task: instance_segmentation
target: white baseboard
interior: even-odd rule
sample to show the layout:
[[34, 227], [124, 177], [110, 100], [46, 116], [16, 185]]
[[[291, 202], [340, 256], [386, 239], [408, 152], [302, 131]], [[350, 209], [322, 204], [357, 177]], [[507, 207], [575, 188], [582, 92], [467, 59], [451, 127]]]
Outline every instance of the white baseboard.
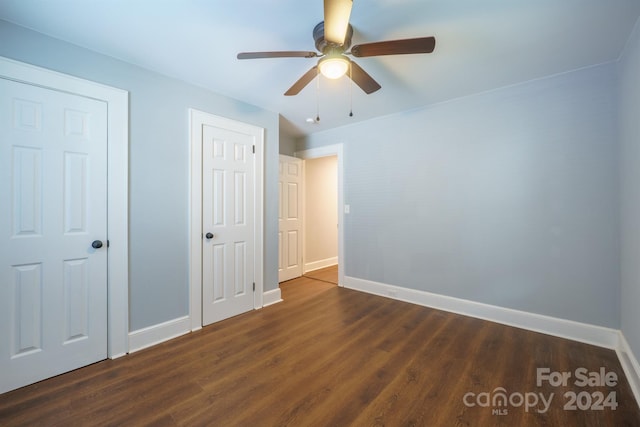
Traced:
[[[129, 333], [129, 354], [161, 343], [196, 330], [201, 329], [201, 327], [191, 330], [191, 320], [189, 316], [185, 316], [159, 324], [133, 331]], [[263, 293], [263, 307], [282, 302], [280, 288], [275, 289]]]
[[129, 352], [132, 353], [163, 342], [190, 332], [190, 316], [185, 316], [135, 331], [129, 332]]
[[129, 353], [118, 353], [109, 356], [109, 359], [113, 360], [114, 359], [120, 358], [125, 356]]
[[304, 264], [304, 273], [332, 266], [338, 264], [338, 257], [334, 257], [316, 261], [310, 262]]
[[281, 297], [281, 292], [280, 288], [276, 288], [276, 289], [264, 292], [263, 295], [263, 307], [266, 307], [283, 301]]
[[612, 349], [619, 348], [619, 330], [542, 315], [446, 296], [423, 291], [406, 288], [345, 276], [344, 281], [344, 287], [394, 299], [494, 322], [582, 342]]
[[640, 405], [640, 365], [637, 359], [633, 353], [627, 341], [622, 332], [619, 332], [619, 345], [616, 351], [621, 364], [629, 384], [635, 397], [637, 403]]

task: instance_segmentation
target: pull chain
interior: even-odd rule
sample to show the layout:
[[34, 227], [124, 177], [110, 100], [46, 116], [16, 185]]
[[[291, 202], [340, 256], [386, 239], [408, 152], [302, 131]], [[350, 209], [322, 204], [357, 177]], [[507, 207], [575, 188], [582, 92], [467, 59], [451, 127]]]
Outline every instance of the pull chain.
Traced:
[[349, 117], [353, 117], [353, 86], [352, 69], [352, 65], [353, 64], [349, 63], [349, 67], [350, 83], [349, 87], [350, 91], [350, 110]]
[[319, 67], [318, 69], [316, 80], [317, 80], [316, 89], [316, 99], [317, 103], [316, 108], [317, 106], [316, 122], [320, 122], [319, 111], [319, 104], [320, 104], [319, 100], [320, 86], [320, 81], [321, 75], [320, 77]]

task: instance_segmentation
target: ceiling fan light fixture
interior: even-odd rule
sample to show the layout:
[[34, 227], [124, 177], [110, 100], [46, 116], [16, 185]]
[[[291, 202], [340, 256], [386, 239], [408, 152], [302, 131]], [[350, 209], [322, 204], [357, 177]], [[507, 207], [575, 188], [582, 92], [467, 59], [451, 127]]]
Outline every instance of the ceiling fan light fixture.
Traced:
[[331, 57], [326, 57], [320, 60], [319, 64], [318, 64], [321, 74], [330, 79], [336, 79], [341, 77], [346, 74], [349, 68], [349, 60], [342, 56], [329, 56]]

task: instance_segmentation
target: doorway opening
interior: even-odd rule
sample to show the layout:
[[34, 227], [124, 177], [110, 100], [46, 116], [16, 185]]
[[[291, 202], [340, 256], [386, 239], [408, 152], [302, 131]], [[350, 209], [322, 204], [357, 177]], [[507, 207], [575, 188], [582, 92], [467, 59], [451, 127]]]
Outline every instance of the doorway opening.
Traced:
[[[315, 278], [326, 279], [343, 287], [344, 277], [344, 207], [343, 184], [343, 143], [295, 152], [295, 156], [305, 161], [305, 181], [303, 195], [305, 209], [304, 216], [305, 223], [303, 237], [304, 258], [303, 267], [303, 275]], [[307, 203], [312, 191], [306, 180], [307, 163], [314, 166], [329, 166], [333, 160], [335, 181], [326, 183], [325, 191], [328, 195], [333, 187], [333, 203], [329, 203], [329, 209], [333, 209], [335, 216], [325, 214], [318, 220], [325, 223], [322, 227], [333, 227], [334, 233], [327, 233], [327, 239], [310, 241], [326, 247], [320, 248], [314, 245], [310, 254], [307, 250], [311, 246], [307, 244], [310, 238], [307, 225], [314, 216], [306, 211], [308, 206], [318, 206], [318, 203], [322, 204], [322, 197], [310, 204]], [[335, 255], [326, 257], [326, 254], [330, 254], [331, 244], [337, 245]], [[314, 192], [320, 190], [322, 182], [312, 184]], [[317, 175], [322, 176], [322, 173], [330, 173], [330, 168]], [[316, 159], [320, 161], [316, 164], [311, 163]], [[313, 214], [323, 211], [318, 207], [318, 211]], [[314, 239], [322, 239], [320, 236]]]
[[331, 155], [304, 160], [304, 174], [303, 209], [304, 213], [303, 230], [303, 275], [338, 285], [338, 212], [337, 189], [337, 155]]

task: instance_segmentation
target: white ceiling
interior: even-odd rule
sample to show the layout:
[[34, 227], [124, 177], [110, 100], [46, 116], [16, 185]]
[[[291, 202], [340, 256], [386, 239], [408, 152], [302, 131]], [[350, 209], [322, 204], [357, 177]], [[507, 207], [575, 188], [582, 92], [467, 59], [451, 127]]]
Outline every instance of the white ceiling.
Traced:
[[[349, 118], [350, 86], [347, 77], [334, 81], [320, 79], [319, 99], [315, 80], [294, 98], [282, 94], [304, 73], [316, 63], [317, 59], [296, 58], [237, 60], [235, 55], [240, 51], [315, 50], [312, 30], [323, 18], [323, 0], [0, 0], [0, 18], [119, 59], [144, 67], [281, 114], [283, 131], [296, 135], [306, 134], [549, 75], [616, 60], [619, 56], [640, 13], [640, 0], [354, 0], [350, 23], [354, 28], [353, 44], [425, 36], [436, 36], [436, 50], [431, 54], [359, 58], [355, 61], [382, 85], [382, 89], [368, 96], [353, 85], [353, 117]], [[314, 117], [319, 103], [321, 123], [308, 125], [305, 119]]]

